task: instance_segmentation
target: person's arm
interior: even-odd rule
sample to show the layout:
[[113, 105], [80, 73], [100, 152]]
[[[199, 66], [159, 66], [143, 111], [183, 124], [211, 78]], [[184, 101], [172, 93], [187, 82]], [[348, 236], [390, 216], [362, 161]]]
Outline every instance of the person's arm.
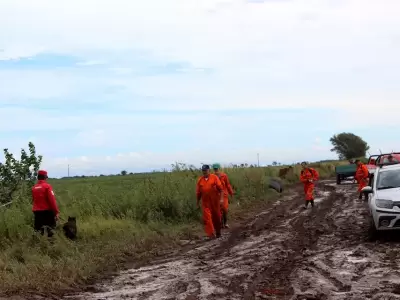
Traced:
[[33, 186], [31, 190], [31, 194], [32, 206], [34, 203], [34, 194], [33, 190], [34, 192], [34, 188]]
[[319, 181], [319, 174], [317, 170], [316, 169], [312, 169], [313, 173], [313, 180], [317, 181], [318, 179]]
[[54, 192], [51, 186], [49, 184], [47, 187], [47, 196], [50, 206], [51, 209], [55, 214], [57, 218], [59, 214], [59, 209], [57, 204]]
[[300, 176], [300, 180], [303, 184], [304, 183], [308, 182], [308, 180], [305, 175], [305, 172], [303, 171], [302, 170]]
[[217, 176], [215, 176], [216, 180], [216, 185], [218, 192], [219, 190], [220, 196], [220, 203], [223, 204], [224, 200], [224, 195], [223, 186], [220, 180]]
[[228, 177], [226, 174], [224, 177], [225, 182], [225, 186], [227, 187], [228, 192], [230, 196], [233, 196], [234, 193]]
[[369, 173], [368, 169], [366, 165], [363, 165], [364, 179], [367, 179], [369, 177]]

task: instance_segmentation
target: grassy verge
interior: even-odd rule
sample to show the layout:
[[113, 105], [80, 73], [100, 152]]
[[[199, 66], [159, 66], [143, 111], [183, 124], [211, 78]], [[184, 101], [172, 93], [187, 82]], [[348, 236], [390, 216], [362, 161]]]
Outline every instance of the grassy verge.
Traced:
[[[156, 255], [159, 250], [177, 245], [181, 239], [195, 238], [202, 234], [201, 215], [195, 204], [195, 182], [200, 174], [189, 171], [156, 174], [57, 180], [52, 181], [63, 218], [73, 215], [77, 217], [80, 239], [75, 242], [68, 241], [60, 233], [53, 244], [42, 238], [33, 234], [31, 206], [29, 197], [19, 196], [11, 208], [0, 210], [0, 292], [13, 293], [30, 291], [43, 292], [55, 292], [76, 286], [99, 274], [108, 267], [117, 266], [121, 259], [128, 256], [140, 259]], [[231, 216], [239, 215], [243, 211], [260, 201], [275, 199], [277, 193], [267, 187], [270, 178], [277, 176], [279, 167], [263, 168], [231, 169], [225, 170], [235, 188], [237, 195], [231, 206]], [[332, 177], [334, 170], [334, 163], [323, 163], [313, 165], [320, 172], [321, 178]], [[286, 184], [298, 182], [299, 167], [296, 165], [294, 175], [287, 179]]]

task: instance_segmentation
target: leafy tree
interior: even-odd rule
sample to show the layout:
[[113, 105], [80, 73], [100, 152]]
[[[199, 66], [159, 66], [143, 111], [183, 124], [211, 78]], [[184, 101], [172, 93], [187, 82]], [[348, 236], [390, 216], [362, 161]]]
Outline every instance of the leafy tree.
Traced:
[[40, 165], [42, 161], [42, 155], [37, 156], [35, 147], [33, 143], [29, 142], [28, 146], [29, 148], [29, 154], [22, 148], [21, 151], [20, 160], [15, 159], [12, 153], [9, 152], [7, 148], [3, 150], [4, 154], [4, 162], [0, 164], [0, 203], [4, 203], [12, 201], [13, 194], [18, 190], [24, 187], [28, 187], [27, 192], [34, 185]]
[[330, 142], [332, 143], [333, 147], [331, 150], [332, 152], [336, 152], [341, 160], [362, 157], [364, 157], [370, 148], [367, 143], [360, 137], [352, 133], [342, 132], [344, 133], [337, 134], [330, 138]]
[[126, 170], [122, 170], [124, 171], [121, 171], [121, 175], [123, 176], [127, 175], [127, 171]]

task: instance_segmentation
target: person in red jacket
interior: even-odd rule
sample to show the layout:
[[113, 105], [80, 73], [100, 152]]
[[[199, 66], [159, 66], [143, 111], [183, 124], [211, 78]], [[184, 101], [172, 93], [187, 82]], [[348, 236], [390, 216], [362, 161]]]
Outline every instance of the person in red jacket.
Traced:
[[301, 167], [302, 165], [302, 170], [300, 176], [300, 181], [304, 184], [305, 202], [304, 209], [307, 209], [309, 203], [311, 203], [311, 206], [314, 207], [314, 182], [318, 180], [319, 180], [319, 175], [317, 171], [315, 169], [308, 167], [306, 162], [302, 162]]
[[53, 237], [53, 231], [56, 227], [56, 223], [59, 217], [59, 211], [53, 190], [50, 184], [46, 180], [48, 179], [47, 172], [43, 170], [39, 170], [37, 177], [38, 181], [32, 188], [32, 194], [33, 206], [32, 210], [34, 214], [34, 229], [44, 235], [45, 228], [47, 228], [47, 237]]

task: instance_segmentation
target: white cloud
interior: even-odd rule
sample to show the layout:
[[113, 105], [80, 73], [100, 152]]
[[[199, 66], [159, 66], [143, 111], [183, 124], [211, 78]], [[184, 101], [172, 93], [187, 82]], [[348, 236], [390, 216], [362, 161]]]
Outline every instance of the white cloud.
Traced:
[[[377, 100], [399, 108], [399, 89], [371, 85], [374, 79], [399, 76], [400, 58], [398, 54], [400, 43], [400, 3], [396, 1], [304, 1], [268, 1], [250, 4], [245, 1], [210, 1], [184, 0], [114, 1], [72, 0], [61, 5], [49, 0], [35, 1], [34, 5], [23, 0], [7, 0], [0, 3], [0, 47], [4, 57], [20, 57], [25, 50], [28, 56], [46, 51], [87, 57], [86, 64], [98, 64], [105, 61], [90, 58], [98, 51], [121, 50], [125, 59], [137, 55], [137, 50], [149, 51], [159, 59], [185, 61], [198, 68], [210, 67], [216, 71], [212, 76], [193, 73], [177, 76], [164, 75], [138, 78], [131, 75], [132, 68], [120, 65], [109, 68], [115, 72], [113, 76], [124, 76], [117, 79], [108, 74], [80, 74], [75, 71], [0, 71], [0, 78], [5, 87], [0, 90], [1, 98], [62, 98], [70, 100], [72, 92], [87, 91], [92, 93], [99, 87], [114, 81], [127, 89], [121, 94], [116, 94], [121, 105], [137, 108], [154, 108], [153, 102], [131, 101], [137, 95], [161, 98], [156, 107], [169, 110], [184, 109], [235, 109], [341, 107], [345, 110], [372, 110]], [[357, 89], [352, 88], [352, 82], [358, 78]], [[315, 16], [310, 20], [305, 21], [304, 16]], [[14, 28], [11, 37], [8, 28]]]
[[106, 64], [102, 61], [90, 60], [86, 61], [77, 63], [77, 65], [82, 66], [93, 66]]
[[82, 131], [78, 133], [77, 138], [77, 143], [85, 147], [99, 147], [104, 146], [106, 145], [108, 141], [108, 137], [105, 132], [105, 131], [101, 129], [96, 129], [98, 130], [86, 131]]
[[[73, 0], [62, 4], [49, 0], [38, 0], [33, 4], [23, 0], [6, 0], [1, 3], [0, 19], [3, 55], [19, 57], [25, 48], [27, 57], [43, 50], [77, 54], [96, 49], [148, 49], [163, 57], [170, 57], [190, 62], [201, 67], [210, 65], [227, 68], [229, 72], [239, 66], [249, 71], [260, 71], [271, 62], [265, 59], [265, 54], [272, 54], [276, 56], [274, 67], [279, 68], [289, 66], [292, 72], [295, 66], [297, 71], [334, 70], [362, 65], [371, 65], [381, 62], [392, 63], [389, 57], [380, 57], [378, 50], [395, 54], [397, 49], [386, 46], [398, 32], [398, 15], [400, 8], [399, 2], [394, 0], [379, 1], [365, 0], [342, 1], [338, 4], [333, 1], [312, 1], [308, 0], [286, 1], [267, 1], [262, 4], [246, 4], [246, 1], [184, 0], [163, 1], [159, 0], [137, 1], [122, 0], [118, 1]], [[312, 13], [317, 17], [313, 22], [304, 22], [301, 16]], [[8, 28], [14, 28], [11, 38]], [[209, 9], [214, 9], [214, 13], [210, 13]], [[382, 42], [375, 44], [378, 39]]]

